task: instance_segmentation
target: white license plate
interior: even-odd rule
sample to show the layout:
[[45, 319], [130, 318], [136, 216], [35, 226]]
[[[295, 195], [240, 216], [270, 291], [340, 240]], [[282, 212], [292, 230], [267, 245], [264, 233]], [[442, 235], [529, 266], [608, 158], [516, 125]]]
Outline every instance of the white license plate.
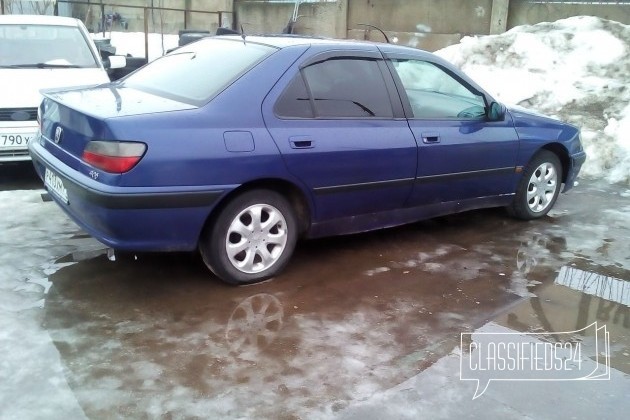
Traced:
[[52, 192], [66, 203], [68, 203], [68, 199], [66, 187], [64, 185], [62, 179], [47, 168], [46, 167], [44, 180], [45, 184], [48, 188]]
[[26, 148], [28, 144], [35, 136], [32, 134], [22, 134], [4, 133], [0, 133], [0, 149]]

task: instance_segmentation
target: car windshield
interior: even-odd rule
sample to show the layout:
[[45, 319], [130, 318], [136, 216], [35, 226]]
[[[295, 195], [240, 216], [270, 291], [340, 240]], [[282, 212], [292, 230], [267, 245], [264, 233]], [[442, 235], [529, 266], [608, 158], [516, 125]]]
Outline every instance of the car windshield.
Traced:
[[5, 24], [0, 26], [0, 68], [62, 68], [67, 67], [95, 68], [99, 65], [94, 55], [90, 49], [87, 41], [78, 27], [68, 26], [24, 24]]
[[123, 80], [122, 85], [180, 101], [197, 105], [201, 105], [209, 100], [242, 75], [276, 50], [276, 48], [264, 45], [228, 39], [208, 38], [178, 49], [167, 55], [151, 63]]

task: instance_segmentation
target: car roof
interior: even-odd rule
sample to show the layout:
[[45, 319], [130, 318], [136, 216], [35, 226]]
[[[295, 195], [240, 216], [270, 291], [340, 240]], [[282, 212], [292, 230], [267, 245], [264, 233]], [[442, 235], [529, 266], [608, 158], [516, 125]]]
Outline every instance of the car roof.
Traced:
[[[405, 46], [394, 44], [389, 44], [365, 40], [341, 39], [296, 35], [286, 35], [254, 35], [245, 37], [245, 42], [249, 42], [266, 45], [282, 49], [288, 47], [302, 45], [312, 45], [337, 46], [347, 48], [362, 50], [367, 50], [372, 49], [376, 46], [382, 49], [385, 49], [391, 52], [406, 52], [412, 51], [416, 53], [421, 53], [425, 51]], [[222, 38], [243, 41], [242, 37], [238, 35], [222, 35], [214, 38]]]
[[20, 24], [45, 25], [68, 26], [78, 26], [77, 19], [68, 17], [53, 16], [45, 15], [0, 15], [0, 24]]
[[[341, 44], [346, 45], [355, 43], [364, 45], [366, 44], [359, 41], [349, 40], [344, 40], [312, 36], [292, 35], [270, 35], [246, 35], [245, 40], [247, 42], [257, 43], [271, 46], [281, 48], [298, 45], [311, 45], [315, 44], [326, 45], [337, 45]], [[218, 37], [221, 38], [243, 41], [243, 37], [239, 35], [222, 35]]]

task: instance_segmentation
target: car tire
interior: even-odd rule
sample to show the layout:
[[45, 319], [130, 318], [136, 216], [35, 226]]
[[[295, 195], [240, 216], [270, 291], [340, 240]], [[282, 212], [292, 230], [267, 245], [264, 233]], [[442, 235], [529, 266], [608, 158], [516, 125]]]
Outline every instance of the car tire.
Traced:
[[530, 220], [542, 217], [548, 213], [555, 203], [560, 191], [562, 179], [562, 166], [558, 157], [552, 152], [546, 150], [542, 150], [534, 156], [525, 169], [522, 178], [519, 182], [513, 202], [507, 209], [510, 214], [514, 217], [525, 220]]
[[295, 213], [288, 200], [274, 190], [250, 190], [232, 199], [209, 224], [202, 235], [199, 248], [206, 266], [222, 280], [231, 284], [241, 285], [259, 282], [274, 276], [283, 270], [292, 255], [297, 239], [297, 223]]

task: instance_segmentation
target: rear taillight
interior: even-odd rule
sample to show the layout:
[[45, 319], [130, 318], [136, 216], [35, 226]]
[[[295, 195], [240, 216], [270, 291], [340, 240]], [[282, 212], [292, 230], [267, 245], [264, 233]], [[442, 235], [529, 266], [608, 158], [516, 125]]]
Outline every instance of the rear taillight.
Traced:
[[102, 141], [92, 141], [87, 144], [82, 156], [83, 161], [95, 167], [111, 173], [123, 173], [132, 169], [140, 160], [146, 151], [147, 147], [144, 143], [134, 142]]

